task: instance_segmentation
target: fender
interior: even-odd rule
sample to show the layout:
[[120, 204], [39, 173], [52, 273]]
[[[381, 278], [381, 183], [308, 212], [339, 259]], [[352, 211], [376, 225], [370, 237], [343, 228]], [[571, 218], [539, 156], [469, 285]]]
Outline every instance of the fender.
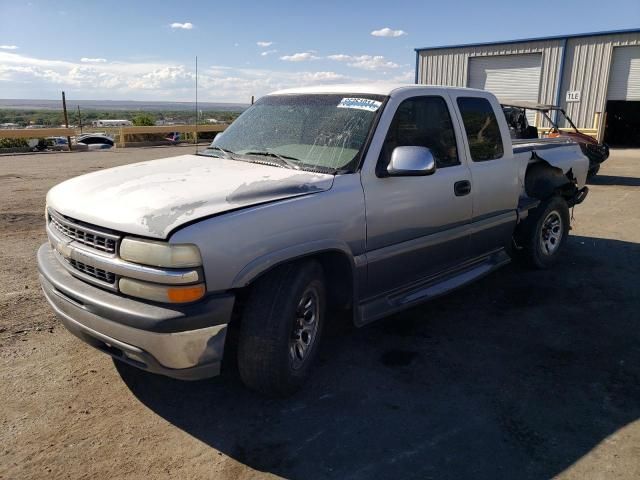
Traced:
[[366, 279], [366, 255], [354, 256], [350, 249], [346, 243], [328, 239], [323, 240], [317, 240], [287, 247], [283, 249], [274, 251], [256, 258], [240, 270], [233, 280], [231, 288], [243, 288], [263, 274], [279, 265], [301, 258], [324, 253], [338, 252], [345, 255], [348, 258], [351, 269], [354, 287], [362, 281]]
[[575, 185], [576, 182], [571, 169], [565, 174], [561, 168], [555, 167], [534, 153], [533, 156], [539, 161], [528, 167], [525, 177], [525, 190], [528, 196], [542, 200], [549, 198], [559, 189], [561, 189], [568, 184]]

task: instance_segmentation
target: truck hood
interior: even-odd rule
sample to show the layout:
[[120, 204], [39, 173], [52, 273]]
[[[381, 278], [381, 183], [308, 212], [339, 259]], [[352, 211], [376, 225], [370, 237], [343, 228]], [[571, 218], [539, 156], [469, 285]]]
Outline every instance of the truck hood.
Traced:
[[165, 239], [176, 227], [199, 218], [253, 205], [328, 190], [333, 184], [333, 175], [315, 173], [252, 163], [195, 155], [185, 155], [176, 157], [138, 163], [95, 172], [68, 180], [52, 188], [47, 195], [47, 205], [62, 214], [94, 225], [141, 236]]

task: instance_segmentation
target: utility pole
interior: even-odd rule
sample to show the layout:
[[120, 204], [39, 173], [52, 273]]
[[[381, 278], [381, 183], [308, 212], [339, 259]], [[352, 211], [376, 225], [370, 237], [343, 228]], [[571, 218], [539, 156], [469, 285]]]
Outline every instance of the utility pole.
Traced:
[[254, 103], [254, 97], [252, 94], [251, 99], [251, 105], [255, 104]]
[[195, 112], [196, 116], [195, 123], [195, 148], [197, 154], [198, 138], [198, 58], [196, 55], [195, 60]]
[[83, 131], [83, 127], [81, 115], [80, 107], [81, 106], [77, 105], [78, 114], [80, 130], [82, 136]]
[[[65, 93], [66, 92], [62, 91], [62, 98], [64, 117], [65, 122], [65, 126], [68, 130], [69, 127], [67, 110], [66, 103]], [[71, 138], [68, 134], [67, 139], [68, 143], [69, 151], [72, 151]]]

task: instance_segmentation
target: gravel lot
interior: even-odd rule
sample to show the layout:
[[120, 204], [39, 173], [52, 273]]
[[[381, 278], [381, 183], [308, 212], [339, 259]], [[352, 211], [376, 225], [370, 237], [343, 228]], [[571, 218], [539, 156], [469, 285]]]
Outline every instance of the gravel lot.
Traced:
[[427, 478], [511, 479], [515, 478], [640, 479], [640, 150], [616, 150], [593, 182], [588, 200], [576, 209], [574, 226], [562, 262], [549, 272], [533, 272], [511, 265], [477, 283], [431, 303], [358, 330], [349, 327], [345, 319], [335, 319], [322, 346], [321, 361], [315, 378], [300, 395], [285, 401], [265, 400], [243, 389], [233, 372], [209, 381], [183, 383], [115, 366], [109, 357], [84, 345], [59, 326], [38, 289], [35, 249], [44, 242], [43, 213], [46, 190], [69, 177], [102, 168], [191, 152], [190, 148], [174, 147], [101, 152], [0, 157], [0, 478], [262, 478], [273, 476], [302, 479]]

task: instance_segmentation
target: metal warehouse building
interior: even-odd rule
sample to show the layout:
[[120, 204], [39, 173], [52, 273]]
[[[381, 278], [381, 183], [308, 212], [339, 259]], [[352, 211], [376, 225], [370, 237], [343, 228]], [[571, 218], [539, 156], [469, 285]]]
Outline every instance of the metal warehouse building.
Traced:
[[[416, 48], [416, 83], [470, 87], [489, 90], [502, 100], [530, 101], [562, 106], [577, 126], [614, 146], [640, 146], [640, 29], [592, 33], [473, 44]], [[539, 117], [530, 119], [539, 127], [549, 126]]]

